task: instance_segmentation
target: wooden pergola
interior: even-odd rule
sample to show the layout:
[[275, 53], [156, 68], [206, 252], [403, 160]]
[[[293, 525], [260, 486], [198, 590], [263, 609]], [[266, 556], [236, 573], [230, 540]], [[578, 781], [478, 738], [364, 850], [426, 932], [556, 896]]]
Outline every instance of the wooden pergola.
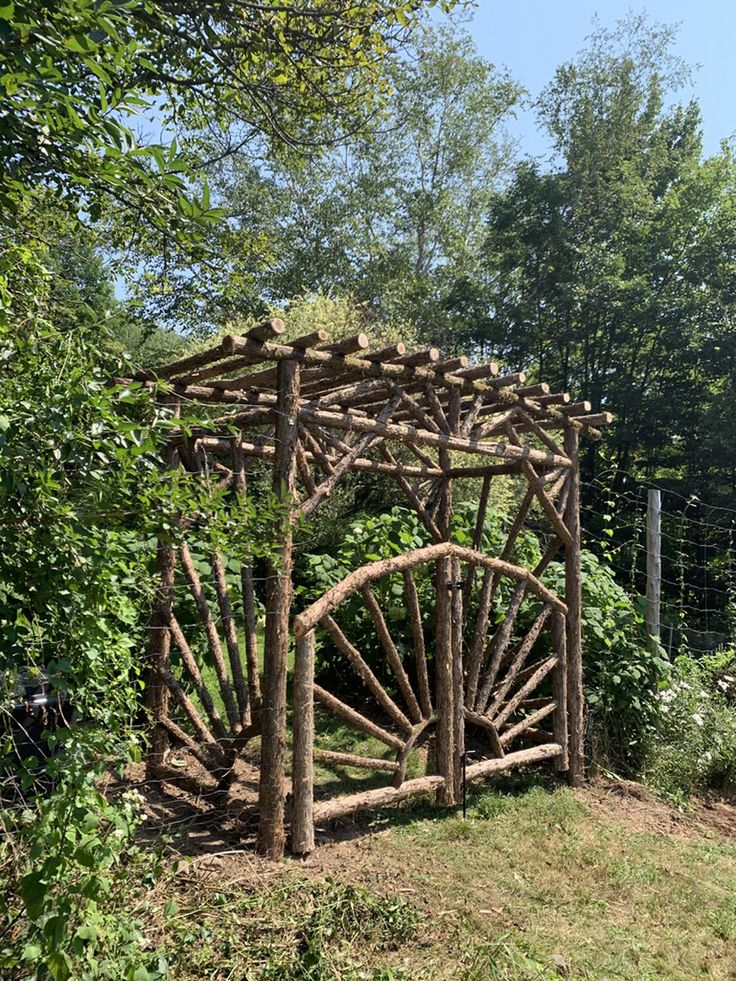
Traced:
[[[268, 569], [262, 681], [256, 638], [252, 569], [242, 567], [243, 655], [221, 554], [211, 556], [219, 612], [211, 610], [188, 548], [161, 541], [158, 552], [160, 585], [152, 618], [149, 702], [155, 722], [151, 753], [152, 767], [161, 762], [171, 740], [186, 747], [226, 785], [236, 758], [254, 736], [261, 736], [258, 849], [273, 858], [282, 856], [290, 826], [292, 851], [303, 854], [314, 847], [314, 824], [432, 790], [446, 806], [459, 802], [467, 726], [484, 736], [488, 756], [467, 767], [466, 779], [547, 758], [576, 785], [583, 777], [583, 726], [578, 446], [581, 435], [595, 440], [612, 417], [541, 383], [527, 385], [524, 373], [501, 374], [495, 362], [471, 365], [465, 356], [443, 360], [435, 348], [408, 354], [403, 343], [372, 352], [364, 334], [331, 343], [323, 330], [282, 343], [283, 322], [274, 318], [197, 354], [136, 376], [158, 399], [175, 407], [186, 400], [212, 407], [209, 420], [193, 433], [174, 435], [167, 449], [165, 466], [207, 473], [236, 497], [247, 494], [247, 470], [254, 460], [267, 461], [272, 471], [272, 489], [285, 510], [275, 531], [280, 543]], [[350, 470], [382, 474], [395, 481], [428, 531], [432, 545], [360, 568], [292, 620], [293, 528], [299, 516], [309, 516]], [[186, 576], [204, 628], [224, 710], [220, 715], [172, 607], [176, 562]], [[390, 773], [391, 786], [329, 801], [313, 801], [314, 754], [334, 763]], [[315, 750], [314, 702], [346, 724], [374, 737], [397, 755], [395, 761]], [[514, 474], [524, 482], [524, 494], [498, 557], [480, 551], [493, 477]], [[350, 596], [360, 596], [376, 628], [391, 683], [379, 679], [332, 615]], [[362, 696], [359, 709], [314, 683], [315, 632], [323, 630], [354, 672]], [[397, 647], [377, 599], [376, 585], [387, 576], [403, 585], [413, 651], [410, 659]], [[472, 548], [451, 542], [454, 478], [478, 478], [479, 502]], [[534, 505], [548, 529], [545, 552], [532, 570], [510, 563], [514, 547]], [[435, 636], [427, 644], [414, 576], [431, 566], [436, 593]], [[413, 780], [405, 779], [409, 753], [434, 734], [435, 773]], [[291, 808], [287, 808], [287, 660], [292, 639], [296, 645], [292, 708]], [[554, 595], [539, 578], [561, 548], [565, 565], [565, 595]], [[533, 603], [534, 621], [518, 635], [517, 622], [525, 603]], [[509, 604], [500, 622], [494, 621], [493, 604], [503, 592]], [[547, 630], [550, 650], [540, 661], [529, 663]], [[173, 642], [185, 679], [175, 677], [170, 656]]]

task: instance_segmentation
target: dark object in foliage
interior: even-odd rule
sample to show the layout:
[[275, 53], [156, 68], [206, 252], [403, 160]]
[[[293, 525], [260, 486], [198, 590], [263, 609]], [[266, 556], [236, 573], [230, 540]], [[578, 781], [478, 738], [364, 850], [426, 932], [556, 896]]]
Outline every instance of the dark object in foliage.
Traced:
[[47, 773], [45, 762], [56, 753], [56, 741], [49, 741], [46, 736], [70, 725], [72, 714], [68, 693], [53, 687], [46, 672], [42, 669], [24, 667], [19, 670], [16, 684], [4, 702], [2, 716], [2, 731], [5, 741], [1, 771], [0, 797], [4, 800], [47, 793], [54, 783]]

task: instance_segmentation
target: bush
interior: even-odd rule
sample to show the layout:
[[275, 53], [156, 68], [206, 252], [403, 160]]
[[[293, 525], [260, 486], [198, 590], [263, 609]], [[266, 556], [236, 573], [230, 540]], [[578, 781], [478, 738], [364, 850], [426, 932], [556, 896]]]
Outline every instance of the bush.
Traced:
[[[647, 648], [643, 620], [635, 601], [615, 580], [613, 571], [592, 553], [584, 550], [582, 554], [583, 602], [583, 654], [585, 697], [588, 710], [588, 737], [593, 758], [631, 777], [637, 773], [643, 761], [649, 739], [658, 718], [660, 688], [667, 676], [669, 664], [662, 652], [653, 656]], [[560, 563], [553, 563], [544, 577], [545, 583], [559, 594], [564, 594], [564, 566]]]
[[736, 645], [713, 654], [699, 658], [689, 653], [680, 655], [675, 661], [667, 684], [659, 693], [659, 713], [647, 749], [643, 776], [654, 789], [668, 798], [681, 803], [693, 792], [711, 790], [736, 792]]
[[112, 803], [95, 786], [105, 764], [127, 758], [136, 747], [122, 745], [105, 735], [67, 733], [63, 757], [54, 757], [48, 765], [59, 779], [52, 795], [28, 801], [25, 806], [0, 811], [0, 861], [4, 890], [3, 916], [4, 926], [0, 960], [4, 979], [50, 978], [59, 981], [72, 977], [85, 979], [116, 978], [149, 981], [164, 976], [158, 956], [147, 947], [141, 922], [131, 911], [143, 885], [151, 882], [157, 873], [157, 857], [138, 850], [132, 839], [143, 818], [141, 810], [142, 798], [135, 790], [126, 791]]
[[[0, 810], [0, 931], [4, 977], [147, 978], [148, 955], [143, 958], [135, 924], [122, 915], [122, 893], [131, 881], [123, 870], [136, 858], [130, 841], [137, 821], [128, 801], [110, 802], [96, 789], [99, 776], [141, 754], [133, 726], [140, 719], [148, 619], [153, 593], [157, 535], [176, 531], [177, 515], [194, 508], [207, 522], [212, 548], [229, 520], [227, 539], [251, 554], [269, 538], [252, 508], [234, 517], [207, 488], [161, 467], [161, 448], [174, 422], [138, 385], [122, 390], [109, 379], [128, 374], [127, 365], [118, 363], [98, 325], [65, 321], [60, 327], [40, 309], [15, 327], [0, 326], [0, 487], [3, 515], [0, 530], [0, 709], [5, 714], [19, 676], [45, 677], [53, 690], [63, 693], [75, 716], [72, 727], [40, 736], [36, 757], [18, 758], [12, 727], [2, 726], [0, 766], [6, 779], [2, 802], [12, 788], [14, 805]], [[268, 529], [275, 513], [268, 509]]]

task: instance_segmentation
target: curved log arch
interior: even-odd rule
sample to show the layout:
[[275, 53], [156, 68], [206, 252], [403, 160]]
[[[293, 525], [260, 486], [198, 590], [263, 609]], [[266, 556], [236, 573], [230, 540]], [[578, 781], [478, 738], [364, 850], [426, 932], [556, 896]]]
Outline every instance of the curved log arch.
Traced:
[[442, 558], [453, 558], [493, 570], [517, 582], [524, 582], [528, 591], [561, 613], [567, 613], [567, 605], [546, 587], [529, 570], [450, 542], [444, 542], [407, 552], [394, 557], [369, 563], [357, 569], [296, 617], [294, 621], [294, 632], [297, 637], [302, 636], [314, 628], [325, 615], [330, 614], [348, 598], [365, 586], [387, 575], [401, 573], [418, 565], [429, 563]]
[[[565, 677], [566, 656], [561, 629], [567, 607], [531, 571], [446, 541], [362, 566], [308, 607], [296, 620], [295, 704], [301, 717], [295, 728], [293, 781], [292, 846], [297, 854], [314, 848], [314, 820], [327, 821], [362, 809], [390, 804], [412, 794], [436, 791], [440, 803], [452, 805], [459, 801], [467, 726], [477, 730], [473, 745], [482, 759], [466, 768], [467, 781], [529, 762], [552, 760], [558, 770], [567, 764]], [[388, 720], [388, 729], [363, 714], [314, 683], [315, 632], [320, 629], [332, 636]], [[352, 596], [362, 597], [397, 688], [413, 716], [435, 704], [407, 728], [408, 720], [330, 615]], [[511, 587], [506, 615], [488, 639], [489, 611], [478, 615], [483, 628], [471, 630], [473, 646], [478, 648], [478, 663], [464, 650], [463, 633], [468, 626], [462, 616], [463, 562], [469, 569], [484, 568], [484, 584], [509, 579]], [[320, 750], [314, 747], [314, 707], [317, 702], [349, 726], [375, 737], [396, 753], [395, 761]], [[403, 580], [413, 647], [402, 655], [407, 665], [414, 661], [418, 698], [403, 691], [410, 682], [388, 628], [370, 584], [399, 573]], [[391, 786], [314, 801], [311, 773], [314, 758], [392, 774]], [[434, 659], [433, 687], [428, 676], [421, 614], [413, 571], [420, 565], [433, 566], [438, 616], [437, 648], [446, 650], [448, 656]], [[434, 773], [407, 781], [407, 764], [411, 754], [434, 731]], [[543, 631], [550, 631], [551, 648], [539, 652], [541, 659], [527, 664]], [[519, 627], [517, 620], [525, 599], [531, 600], [532, 621]], [[477, 686], [481, 668], [485, 669], [480, 697], [470, 697], [470, 686]], [[480, 588], [481, 603], [491, 604], [487, 589]], [[509, 646], [515, 629], [519, 637]]]

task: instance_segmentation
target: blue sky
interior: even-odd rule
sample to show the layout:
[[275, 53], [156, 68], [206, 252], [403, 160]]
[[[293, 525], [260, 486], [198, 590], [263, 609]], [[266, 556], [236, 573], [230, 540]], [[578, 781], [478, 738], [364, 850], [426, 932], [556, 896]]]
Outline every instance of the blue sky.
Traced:
[[[557, 65], [571, 59], [582, 46], [596, 14], [604, 26], [612, 26], [631, 10], [637, 13], [646, 11], [652, 19], [669, 24], [681, 23], [676, 52], [690, 64], [701, 66], [695, 70], [692, 89], [686, 95], [694, 94], [700, 103], [704, 119], [704, 147], [706, 154], [717, 152], [721, 139], [732, 135], [736, 129], [736, 0], [651, 0], [643, 5], [627, 0], [603, 0], [596, 2], [572, 0], [480, 0], [473, 19], [468, 26], [483, 56], [497, 65], [503, 65], [535, 96], [551, 78]], [[522, 153], [536, 154], [545, 152], [546, 144], [537, 131], [531, 113], [523, 113], [511, 131], [519, 138]]]

